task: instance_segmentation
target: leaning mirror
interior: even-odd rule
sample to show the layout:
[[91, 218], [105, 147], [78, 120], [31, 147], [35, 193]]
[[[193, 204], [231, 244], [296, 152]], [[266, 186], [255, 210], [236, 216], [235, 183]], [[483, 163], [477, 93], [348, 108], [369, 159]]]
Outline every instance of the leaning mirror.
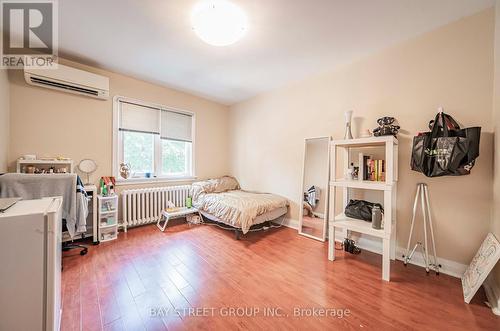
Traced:
[[301, 203], [299, 223], [299, 233], [308, 237], [319, 240], [325, 241], [326, 237], [328, 207], [329, 163], [329, 150], [330, 137], [306, 138], [305, 140], [302, 185]]

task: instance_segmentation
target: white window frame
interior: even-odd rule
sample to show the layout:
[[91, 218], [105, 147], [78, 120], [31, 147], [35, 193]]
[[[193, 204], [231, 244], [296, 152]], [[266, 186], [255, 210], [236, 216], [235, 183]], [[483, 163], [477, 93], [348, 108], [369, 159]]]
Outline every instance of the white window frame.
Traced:
[[[195, 172], [195, 156], [196, 116], [194, 112], [174, 108], [130, 98], [122, 96], [115, 96], [113, 100], [113, 158], [112, 165], [113, 169], [112, 173], [116, 180], [120, 184], [136, 184], [154, 182], [162, 182], [185, 181], [196, 179]], [[120, 102], [126, 102], [135, 104], [140, 106], [159, 109], [159, 120], [161, 124], [161, 111], [170, 111], [188, 115], [192, 117], [192, 128], [191, 133], [192, 137], [191, 152], [191, 175], [184, 174], [180, 176], [171, 176], [157, 175], [157, 172], [161, 172], [162, 163], [161, 156], [161, 140], [160, 135], [154, 135], [154, 172], [151, 178], [141, 177], [132, 177], [124, 180], [120, 175], [119, 170], [119, 166], [123, 159], [123, 131], [119, 131], [120, 115]]]

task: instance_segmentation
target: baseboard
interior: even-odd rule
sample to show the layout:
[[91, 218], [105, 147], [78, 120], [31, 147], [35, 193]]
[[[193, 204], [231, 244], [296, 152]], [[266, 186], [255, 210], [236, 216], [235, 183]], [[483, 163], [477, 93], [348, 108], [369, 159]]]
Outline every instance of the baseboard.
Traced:
[[291, 218], [285, 218], [285, 219], [282, 224], [282, 225], [293, 229], [298, 230], [299, 221]]
[[492, 273], [490, 273], [483, 284], [490, 308], [494, 314], [500, 316], [500, 289], [495, 281], [494, 277]]
[[[440, 272], [457, 278], [461, 278], [465, 271], [468, 266], [464, 264], [454, 261], [442, 258], [438, 256], [437, 259], [438, 263], [441, 264]], [[421, 267], [425, 267], [425, 261], [423, 256], [419, 252], [414, 254], [410, 263]], [[406, 253], [406, 248], [397, 247], [396, 252], [396, 259], [402, 261], [404, 260], [402, 256]]]

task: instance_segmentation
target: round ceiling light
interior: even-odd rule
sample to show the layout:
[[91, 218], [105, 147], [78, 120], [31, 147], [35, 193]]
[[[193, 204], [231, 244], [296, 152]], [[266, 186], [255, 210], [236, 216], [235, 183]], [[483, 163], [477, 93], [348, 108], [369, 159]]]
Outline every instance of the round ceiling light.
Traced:
[[215, 46], [225, 46], [233, 44], [242, 38], [246, 31], [247, 27], [247, 18], [244, 12], [237, 5], [225, 0], [209, 0], [200, 3], [194, 7], [191, 17], [192, 26], [198, 37], [208, 44]]

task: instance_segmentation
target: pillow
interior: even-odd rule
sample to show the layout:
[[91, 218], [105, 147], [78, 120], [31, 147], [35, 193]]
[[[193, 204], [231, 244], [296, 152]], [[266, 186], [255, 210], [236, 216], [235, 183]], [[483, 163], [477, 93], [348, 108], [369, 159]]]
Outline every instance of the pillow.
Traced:
[[228, 176], [224, 176], [216, 180], [218, 182], [217, 183], [213, 192], [215, 193], [219, 193], [231, 190], [238, 190], [240, 187], [238, 182], [234, 177]]
[[201, 194], [204, 193], [213, 193], [215, 190], [217, 184], [217, 180], [215, 179], [212, 179], [208, 180], [197, 182], [192, 183], [191, 191], [191, 195], [193, 199], [193, 201], [196, 201]]

